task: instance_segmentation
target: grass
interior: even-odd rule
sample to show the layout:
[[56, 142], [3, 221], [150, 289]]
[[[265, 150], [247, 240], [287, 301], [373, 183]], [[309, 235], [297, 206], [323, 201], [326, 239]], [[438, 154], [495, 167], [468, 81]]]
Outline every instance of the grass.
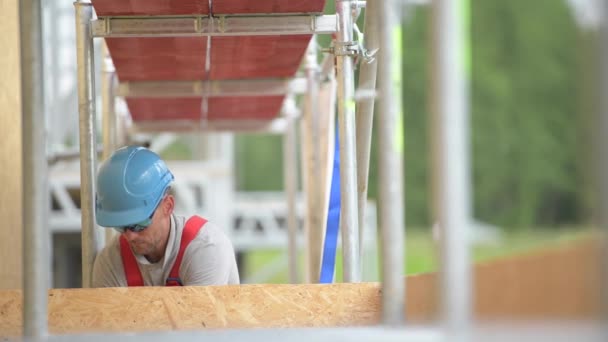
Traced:
[[[472, 255], [474, 262], [481, 262], [527, 252], [540, 248], [562, 245], [590, 236], [592, 233], [589, 229], [572, 228], [570, 229], [532, 229], [507, 233], [498, 242], [475, 245], [472, 250]], [[438, 267], [437, 257], [433, 240], [429, 232], [421, 230], [413, 230], [408, 233], [406, 243], [406, 267], [403, 274], [415, 274], [436, 271]], [[245, 266], [246, 278], [263, 269], [265, 265], [281, 258], [287, 258], [286, 251], [282, 250], [262, 250], [248, 253], [245, 258]], [[271, 283], [286, 283], [288, 278], [285, 267], [264, 282]], [[336, 261], [336, 273], [335, 280], [342, 280], [342, 263], [341, 252], [338, 251]], [[304, 260], [303, 255], [300, 255], [299, 269], [303, 270]], [[303, 279], [302, 274], [299, 279]]]

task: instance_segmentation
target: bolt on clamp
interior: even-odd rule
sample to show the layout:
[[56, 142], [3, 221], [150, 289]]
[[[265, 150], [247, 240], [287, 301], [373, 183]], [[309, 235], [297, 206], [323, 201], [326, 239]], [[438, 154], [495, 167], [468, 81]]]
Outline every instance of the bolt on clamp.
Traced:
[[326, 49], [321, 50], [324, 52], [328, 52], [333, 54], [336, 56], [348, 56], [357, 57], [360, 52], [358, 43], [353, 41], [345, 42], [340, 42], [334, 41], [332, 46]]

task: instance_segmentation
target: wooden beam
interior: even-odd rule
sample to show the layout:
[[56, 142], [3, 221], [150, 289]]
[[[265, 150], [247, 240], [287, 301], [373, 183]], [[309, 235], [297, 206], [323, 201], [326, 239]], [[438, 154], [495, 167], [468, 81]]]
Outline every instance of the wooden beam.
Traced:
[[[91, 332], [148, 331], [217, 328], [362, 326], [379, 324], [380, 320], [380, 286], [377, 282], [356, 284], [244, 285], [236, 286], [110, 288], [98, 289], [54, 289], [49, 291], [49, 331], [54, 334]], [[600, 265], [599, 243], [591, 238], [572, 244], [475, 266], [475, 313], [478, 320], [493, 319], [586, 319], [599, 317], [599, 275]], [[407, 277], [407, 317], [410, 323], [429, 323], [437, 318], [437, 274], [423, 274]], [[22, 328], [22, 313], [21, 290], [0, 291], [0, 336], [18, 336]]]
[[[337, 284], [333, 285], [258, 285], [191, 287], [159, 287], [49, 290], [49, 327], [52, 334], [105, 331], [143, 331], [212, 328], [226, 328], [314, 326], [365, 325], [377, 322], [379, 314], [379, 288], [377, 284]], [[21, 329], [21, 308], [20, 290], [0, 292], [0, 331], [16, 335]]]
[[2, 189], [0, 189], [0, 216], [2, 223], [0, 230], [0, 259], [3, 265], [0, 269], [0, 289], [13, 289], [22, 287], [22, 151], [21, 106], [20, 44], [19, 23], [19, 1], [15, 0], [0, 1], [0, 44], [3, 48], [3, 53], [0, 54], [0, 63], [2, 70], [0, 74], [0, 135], [2, 142], [0, 146], [0, 179], [2, 179]]

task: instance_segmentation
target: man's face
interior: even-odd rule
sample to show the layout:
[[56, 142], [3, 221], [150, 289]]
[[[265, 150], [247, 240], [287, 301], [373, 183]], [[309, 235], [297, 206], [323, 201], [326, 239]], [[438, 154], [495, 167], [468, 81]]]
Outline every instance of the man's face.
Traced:
[[[123, 234], [134, 253], [154, 259], [158, 256], [162, 257], [167, 243], [170, 224], [170, 218], [173, 207], [173, 197], [167, 194], [161, 201], [159, 205], [153, 214], [150, 226], [139, 232], [134, 232], [130, 230], [126, 230]], [[159, 261], [155, 259], [154, 262]]]

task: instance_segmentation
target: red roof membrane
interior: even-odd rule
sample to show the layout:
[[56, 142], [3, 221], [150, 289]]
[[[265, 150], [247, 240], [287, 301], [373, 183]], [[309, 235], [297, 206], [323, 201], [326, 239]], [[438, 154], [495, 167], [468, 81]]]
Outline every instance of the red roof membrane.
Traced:
[[[163, 81], [178, 80], [182, 81], [271, 78], [282, 78], [294, 76], [300, 64], [310, 40], [311, 35], [292, 35], [288, 36], [262, 36], [212, 37], [210, 47], [210, 70], [205, 70], [208, 41], [207, 37], [119, 38], [106, 39], [108, 47], [120, 81]], [[198, 121], [202, 119], [213, 120], [272, 119], [279, 114], [284, 96], [259, 97], [213, 98], [208, 99], [208, 113], [202, 114], [202, 98], [131, 98], [127, 101], [133, 120], [163, 120], [182, 119]], [[209, 0], [92, 0], [98, 16], [143, 15], [204, 15], [209, 13]], [[306, 13], [321, 13], [326, 0], [213, 0], [211, 3], [213, 14]]]
[[92, 3], [98, 16], [113, 16], [136, 15], [208, 15], [208, 0], [92, 0]]
[[108, 38], [106, 41], [120, 81], [191, 80], [205, 80], [205, 65], [207, 38], [203, 37], [163, 37], [161, 38]]
[[167, 120], [177, 119], [197, 121], [201, 120], [249, 120], [253, 119], [260, 120], [267, 120], [276, 117], [279, 113], [283, 100], [283, 96], [270, 96], [266, 97], [235, 97], [225, 98], [221, 97], [208, 99], [208, 113], [202, 113], [202, 98], [133, 98], [127, 100], [134, 121]]
[[294, 36], [253, 36], [231, 37], [213, 37], [211, 43], [211, 80], [290, 77], [294, 77], [311, 38], [311, 35], [296, 35]]
[[98, 16], [143, 15], [201, 15], [209, 13], [209, 4], [211, 3], [213, 14], [241, 14], [264, 13], [319, 13], [323, 11], [325, 0], [210, 0], [93, 0], [92, 2]]
[[213, 14], [233, 14], [237, 13], [241, 14], [260, 13], [322, 13], [325, 4], [325, 0], [257, 0], [252, 1], [244, 0], [212, 0]]

